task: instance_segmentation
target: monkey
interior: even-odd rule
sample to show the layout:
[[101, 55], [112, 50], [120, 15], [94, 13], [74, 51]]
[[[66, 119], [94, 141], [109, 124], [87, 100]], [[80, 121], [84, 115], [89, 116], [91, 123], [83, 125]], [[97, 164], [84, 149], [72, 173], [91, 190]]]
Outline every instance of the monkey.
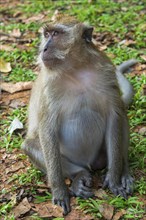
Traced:
[[[62, 207], [65, 216], [71, 211], [70, 202], [70, 195], [78, 196], [82, 198], [88, 198], [93, 196], [92, 185], [93, 187], [93, 173], [97, 170], [108, 169], [104, 178], [103, 185], [104, 188], [108, 187], [113, 194], [122, 196], [125, 198], [132, 193], [133, 187], [133, 179], [129, 173], [128, 162], [129, 128], [126, 109], [130, 103], [133, 96], [133, 91], [131, 86], [127, 79], [122, 75], [122, 71], [136, 63], [135, 60], [128, 61], [120, 66], [116, 68], [105, 54], [96, 47], [92, 41], [93, 27], [87, 24], [75, 20], [61, 18], [61, 19], [50, 23], [43, 28], [42, 38], [40, 46], [38, 61], [40, 68], [40, 72], [37, 79], [34, 84], [32, 91], [29, 105], [28, 128], [26, 138], [22, 146], [22, 148], [36, 166], [46, 174], [51, 187], [53, 203]], [[69, 190], [64, 181], [66, 177], [71, 179], [72, 182]]]

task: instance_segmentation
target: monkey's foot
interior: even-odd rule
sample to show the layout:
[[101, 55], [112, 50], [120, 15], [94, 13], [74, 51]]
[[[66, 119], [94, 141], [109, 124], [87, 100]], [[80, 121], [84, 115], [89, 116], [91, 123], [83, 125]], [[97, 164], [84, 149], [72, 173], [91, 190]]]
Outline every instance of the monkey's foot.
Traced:
[[121, 180], [121, 183], [119, 184], [116, 183], [114, 179], [115, 178], [111, 178], [110, 174], [107, 174], [104, 180], [103, 186], [104, 190], [105, 188], [109, 188], [111, 192], [117, 196], [118, 195], [119, 195], [125, 198], [126, 200], [127, 198], [127, 196], [132, 193], [132, 188], [133, 188], [132, 186], [133, 180], [131, 176], [129, 175], [124, 175]]
[[94, 195], [92, 191], [93, 181], [91, 174], [87, 171], [83, 171], [79, 173], [74, 179], [70, 188], [71, 192], [71, 195], [83, 198], [86, 198], [93, 197], [93, 195]]
[[66, 187], [62, 189], [58, 188], [54, 189], [53, 192], [53, 204], [55, 204], [61, 206], [63, 209], [63, 215], [66, 215], [71, 211], [70, 202], [69, 194], [66, 188]]

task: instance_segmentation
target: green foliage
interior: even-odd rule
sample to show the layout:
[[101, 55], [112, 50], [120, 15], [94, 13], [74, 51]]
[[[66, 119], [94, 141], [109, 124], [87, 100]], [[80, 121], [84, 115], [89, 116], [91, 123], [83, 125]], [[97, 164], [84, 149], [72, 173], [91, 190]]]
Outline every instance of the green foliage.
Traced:
[[[9, 130], [10, 125], [14, 119], [15, 118], [17, 117], [22, 123], [25, 123], [26, 121], [26, 107], [24, 108], [19, 108], [9, 112], [9, 113], [5, 119], [2, 118], [0, 124], [1, 124], [0, 137], [1, 135], [0, 144], [0, 148], [5, 148], [9, 151], [13, 151], [11, 150], [15, 148], [20, 148], [21, 144], [22, 144], [23, 138], [21, 134], [21, 133], [14, 132], [12, 135], [10, 135]], [[0, 118], [2, 117], [1, 115]]]
[[47, 191], [45, 196], [39, 196], [35, 195], [34, 198], [35, 198], [34, 203], [38, 203], [45, 202], [52, 199], [52, 195], [49, 193]]
[[13, 174], [13, 175], [9, 180], [9, 182], [16, 180], [18, 180], [19, 184], [22, 185], [30, 183], [41, 184], [43, 183], [40, 180], [43, 175], [41, 171], [38, 170], [32, 166], [33, 167], [29, 167], [27, 170], [27, 172], [19, 174]]

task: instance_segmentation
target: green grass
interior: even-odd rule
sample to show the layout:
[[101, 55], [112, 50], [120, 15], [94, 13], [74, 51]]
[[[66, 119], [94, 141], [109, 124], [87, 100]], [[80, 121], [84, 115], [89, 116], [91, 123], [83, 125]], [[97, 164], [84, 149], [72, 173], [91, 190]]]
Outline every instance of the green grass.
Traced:
[[[11, 37], [11, 31], [14, 29], [20, 29], [23, 38], [29, 40], [28, 42], [12, 42], [14, 41], [7, 42], [3, 41], [3, 44], [7, 44], [14, 49], [11, 51], [0, 51], [0, 55], [6, 62], [10, 62], [13, 70], [8, 74], [3, 74], [2, 76], [4, 80], [9, 82], [28, 81], [34, 80], [36, 77], [33, 71], [36, 67], [36, 61], [39, 42], [39, 35], [38, 31], [42, 25], [43, 21], [41, 20], [35, 22], [25, 23], [12, 16], [18, 11], [27, 19], [42, 13], [44, 13], [48, 21], [57, 9], [61, 12], [65, 14], [75, 15], [79, 20], [88, 22], [94, 26], [94, 31], [100, 33], [111, 33], [114, 41], [107, 48], [105, 52], [111, 56], [112, 61], [117, 65], [123, 61], [132, 58], [138, 59], [138, 61], [143, 62], [140, 56], [146, 54], [145, 48], [146, 30], [145, 19], [146, 21], [145, 6], [145, 0], [132, 0], [120, 2], [105, 0], [96, 0], [91, 3], [87, 0], [81, 1], [50, 1], [28, 0], [23, 3], [17, 1], [17, 6], [2, 7], [0, 10], [3, 15], [8, 15], [9, 19], [3, 21], [1, 28], [3, 33], [8, 33]], [[99, 199], [91, 199], [87, 200], [77, 199], [79, 207], [87, 213], [91, 213], [94, 217], [103, 218], [99, 210], [99, 205], [106, 203], [113, 205], [116, 210], [124, 209], [128, 212], [121, 219], [142, 219], [144, 210], [144, 206], [141, 198], [143, 198], [146, 192], [145, 179], [145, 168], [146, 152], [145, 148], [146, 138], [145, 138], [135, 130], [138, 126], [144, 126], [146, 122], [146, 116], [145, 112], [146, 104], [146, 96], [143, 95], [143, 85], [146, 84], [146, 77], [144, 73], [142, 75], [132, 76], [127, 76], [133, 85], [135, 90], [135, 96], [132, 104], [128, 111], [128, 115], [130, 123], [130, 144], [129, 153], [130, 167], [132, 174], [135, 178], [135, 190], [134, 195], [127, 200], [124, 200], [120, 197], [114, 197], [108, 194], [106, 199], [101, 200]], [[15, 132], [10, 136], [8, 129], [15, 116], [26, 126], [27, 112], [27, 108], [25, 107], [14, 110], [8, 110], [5, 112], [2, 108], [0, 111], [3, 112], [0, 116], [0, 123], [1, 127], [0, 134], [0, 148], [6, 148], [7, 152], [12, 152], [15, 148], [19, 149], [24, 138], [22, 132]], [[41, 183], [41, 173], [33, 167], [30, 167], [27, 172], [20, 175], [14, 174], [9, 181], [17, 181], [21, 185], [35, 182], [37, 184]], [[7, 217], [7, 215], [14, 206], [14, 202], [12, 201], [3, 204], [0, 209], [0, 213], [5, 216], [4, 220], [15, 220], [14, 216]], [[136, 43], [128, 46], [119, 43], [126, 39], [130, 39]], [[49, 197], [47, 195], [35, 197], [39, 201], [46, 201]], [[26, 156], [20, 154], [19, 157], [25, 159]], [[32, 219], [42, 219], [34, 215]], [[57, 220], [63, 220], [63, 218], [53, 218]], [[6, 193], [4, 188], [2, 193]]]

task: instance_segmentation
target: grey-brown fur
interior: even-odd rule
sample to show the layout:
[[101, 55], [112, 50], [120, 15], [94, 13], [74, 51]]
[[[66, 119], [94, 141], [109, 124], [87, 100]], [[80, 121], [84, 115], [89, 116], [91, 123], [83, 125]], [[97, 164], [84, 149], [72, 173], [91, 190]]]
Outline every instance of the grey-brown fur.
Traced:
[[98, 169], [103, 169], [106, 165], [108, 169], [103, 185], [111, 190], [116, 195], [120, 195], [126, 197], [132, 192], [132, 177], [129, 175], [127, 154], [129, 142], [129, 133], [128, 122], [126, 114], [125, 105], [122, 99], [117, 79], [116, 70], [111, 62], [104, 53], [100, 52], [91, 41], [92, 35], [92, 28], [87, 25], [80, 23], [70, 25], [60, 21], [59, 23], [51, 25], [45, 28], [40, 49], [40, 54], [38, 59], [41, 69], [40, 73], [33, 87], [29, 108], [28, 131], [26, 139], [23, 145], [23, 149], [37, 167], [46, 173], [52, 189], [54, 203], [62, 206], [65, 215], [70, 211], [69, 193], [64, 181], [64, 177], [69, 177], [72, 181], [72, 185], [70, 189], [72, 194], [83, 198], [87, 198], [93, 196], [92, 189], [92, 177], [91, 172]]

